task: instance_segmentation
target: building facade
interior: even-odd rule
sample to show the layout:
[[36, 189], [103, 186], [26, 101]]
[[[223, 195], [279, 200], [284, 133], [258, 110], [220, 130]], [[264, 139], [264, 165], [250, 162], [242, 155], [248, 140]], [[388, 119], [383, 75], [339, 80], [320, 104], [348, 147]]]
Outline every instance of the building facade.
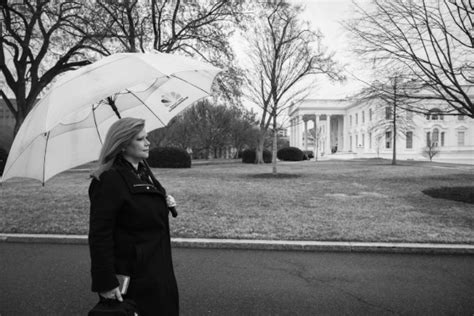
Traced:
[[[392, 109], [378, 104], [355, 105], [344, 99], [309, 99], [289, 109], [290, 125], [289, 131], [290, 145], [305, 150], [312, 150], [318, 157], [339, 159], [380, 157], [391, 159], [393, 152], [393, 132], [389, 123], [392, 119]], [[431, 104], [429, 116], [407, 111], [401, 111], [397, 115], [398, 131], [396, 137], [396, 147], [397, 159], [404, 160], [427, 160], [427, 145], [431, 143], [432, 151], [438, 151], [432, 161], [465, 163], [474, 164], [474, 120], [466, 116], [449, 116], [440, 114], [440, 109], [445, 108], [442, 102]]]
[[[0, 148], [7, 150], [9, 150], [11, 145], [13, 141], [13, 134], [15, 123], [16, 122], [14, 117], [2, 98], [0, 98]], [[15, 100], [11, 100], [15, 106]]]

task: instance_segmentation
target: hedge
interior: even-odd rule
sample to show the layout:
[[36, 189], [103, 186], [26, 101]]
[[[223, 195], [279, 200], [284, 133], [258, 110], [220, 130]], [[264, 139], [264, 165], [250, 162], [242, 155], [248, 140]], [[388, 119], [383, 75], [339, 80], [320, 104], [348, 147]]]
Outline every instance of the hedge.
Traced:
[[[242, 152], [242, 162], [245, 163], [255, 163], [256, 159], [256, 150], [254, 149], [247, 149]], [[272, 153], [268, 150], [264, 149], [263, 153], [263, 157], [264, 163], [271, 163], [272, 161]]]
[[314, 158], [314, 152], [311, 150], [305, 150], [303, 151], [304, 157], [303, 161], [304, 160], [308, 160]]
[[2, 148], [0, 148], [0, 175], [2, 175], [6, 162], [8, 155], [8, 151]]
[[304, 154], [299, 148], [293, 147], [287, 147], [281, 149], [277, 152], [277, 156], [279, 160], [286, 161], [301, 161], [303, 160], [305, 155]]
[[191, 158], [189, 154], [185, 150], [173, 147], [158, 147], [150, 150], [149, 157], [147, 160], [151, 167], [160, 168], [191, 168]]

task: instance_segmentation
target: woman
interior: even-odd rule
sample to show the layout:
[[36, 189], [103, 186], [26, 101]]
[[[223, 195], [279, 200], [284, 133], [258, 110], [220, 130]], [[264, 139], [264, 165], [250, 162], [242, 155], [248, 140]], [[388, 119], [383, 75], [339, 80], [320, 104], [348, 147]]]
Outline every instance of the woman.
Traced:
[[179, 315], [178, 291], [172, 263], [168, 217], [169, 207], [175, 207], [174, 199], [169, 196], [150, 171], [144, 161], [149, 155], [149, 143], [144, 127], [144, 120], [132, 118], [123, 118], [114, 123], [107, 133], [99, 158], [99, 167], [92, 175], [93, 179], [89, 188], [89, 195], [91, 204], [90, 215], [89, 244], [91, 259], [92, 291], [98, 292], [101, 297], [122, 300], [116, 275], [130, 276], [130, 284], [124, 298], [129, 298], [135, 301], [142, 315]]

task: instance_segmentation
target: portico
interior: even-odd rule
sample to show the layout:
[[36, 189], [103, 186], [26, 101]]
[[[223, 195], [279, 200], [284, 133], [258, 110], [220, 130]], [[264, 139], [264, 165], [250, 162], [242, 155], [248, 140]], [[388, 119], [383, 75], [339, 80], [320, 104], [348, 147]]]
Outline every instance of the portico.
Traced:
[[290, 121], [290, 144], [303, 150], [309, 150], [313, 151], [316, 157], [325, 156], [339, 152], [348, 150], [345, 145], [348, 141], [344, 139], [345, 131], [345, 112], [348, 104], [346, 100], [306, 100], [297, 107], [292, 107], [289, 109]]

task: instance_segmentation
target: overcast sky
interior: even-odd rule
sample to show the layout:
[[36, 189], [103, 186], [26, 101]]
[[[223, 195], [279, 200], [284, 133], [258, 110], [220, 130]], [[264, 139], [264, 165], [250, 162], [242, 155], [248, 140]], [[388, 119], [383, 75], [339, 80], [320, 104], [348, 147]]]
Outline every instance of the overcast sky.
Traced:
[[[363, 84], [352, 77], [351, 73], [359, 77], [363, 77], [361, 71], [364, 67], [360, 61], [360, 58], [351, 53], [351, 35], [339, 24], [343, 21], [354, 17], [354, 5], [351, 0], [289, 0], [304, 5], [306, 8], [303, 14], [303, 18], [311, 23], [312, 27], [321, 31], [325, 37], [322, 43], [335, 53], [335, 59], [346, 65], [348, 80], [344, 83], [337, 83], [333, 84], [326, 80], [319, 79], [321, 82], [311, 97], [320, 98], [327, 98], [331, 99], [338, 98], [342, 98], [355, 92], [361, 88]], [[357, 0], [358, 5], [366, 5], [370, 3], [370, 0]]]

